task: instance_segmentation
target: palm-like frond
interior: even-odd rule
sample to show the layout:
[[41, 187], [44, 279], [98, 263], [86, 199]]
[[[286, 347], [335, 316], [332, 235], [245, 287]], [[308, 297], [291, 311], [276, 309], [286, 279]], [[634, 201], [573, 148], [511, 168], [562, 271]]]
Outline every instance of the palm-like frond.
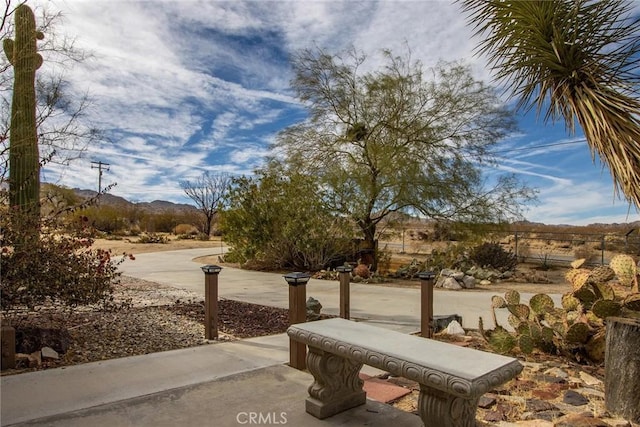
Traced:
[[638, 68], [640, 63], [640, 20], [631, 18], [631, 3], [621, 0], [598, 1], [594, 0], [534, 0], [528, 1], [506, 0], [462, 0], [463, 9], [469, 14], [469, 22], [475, 26], [476, 33], [485, 37], [478, 47], [480, 53], [486, 54], [497, 78], [503, 81], [511, 95], [518, 98], [518, 108], [537, 108], [539, 114], [543, 112], [545, 121], [563, 118], [569, 130], [574, 132], [576, 119], [582, 128], [593, 155], [597, 153], [610, 170], [616, 190], [621, 189], [626, 198], [640, 208], [640, 109]]

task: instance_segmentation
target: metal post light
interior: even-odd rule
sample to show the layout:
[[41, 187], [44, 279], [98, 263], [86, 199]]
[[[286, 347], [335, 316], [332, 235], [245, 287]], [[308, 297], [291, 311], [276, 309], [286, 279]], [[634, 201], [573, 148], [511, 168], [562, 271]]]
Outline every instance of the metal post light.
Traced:
[[433, 334], [433, 293], [435, 274], [434, 272], [422, 272], [418, 274], [418, 276], [421, 282], [421, 336], [427, 338], [432, 338]]
[[222, 268], [216, 265], [206, 265], [201, 267], [201, 268], [205, 275], [205, 318], [204, 322], [205, 330], [205, 339], [209, 340], [218, 339], [218, 276]]
[[[309, 274], [298, 272], [294, 272], [286, 275], [284, 277], [289, 286], [289, 321], [290, 325], [298, 323], [304, 323], [306, 320], [306, 285], [310, 278]], [[300, 370], [304, 370], [306, 366], [305, 360], [306, 354], [306, 344], [295, 341], [290, 338], [290, 366]]]
[[346, 319], [350, 319], [350, 274], [353, 269], [349, 266], [340, 266], [335, 269], [339, 272], [340, 292], [340, 317]]

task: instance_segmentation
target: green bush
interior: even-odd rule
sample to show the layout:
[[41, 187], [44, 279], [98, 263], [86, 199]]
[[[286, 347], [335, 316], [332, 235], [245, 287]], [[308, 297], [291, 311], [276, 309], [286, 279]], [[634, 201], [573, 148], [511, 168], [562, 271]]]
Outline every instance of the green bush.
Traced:
[[499, 243], [493, 242], [486, 242], [474, 247], [469, 255], [469, 258], [480, 267], [490, 267], [503, 272], [511, 270], [515, 268], [518, 262], [516, 254], [510, 251], [506, 251]]

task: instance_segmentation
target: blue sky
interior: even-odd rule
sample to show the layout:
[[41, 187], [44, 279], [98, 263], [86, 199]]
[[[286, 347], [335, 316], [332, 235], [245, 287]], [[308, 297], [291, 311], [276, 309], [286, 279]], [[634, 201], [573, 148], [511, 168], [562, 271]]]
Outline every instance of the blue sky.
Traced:
[[[477, 39], [473, 38], [458, 5], [448, 1], [206, 1], [32, 0], [30, 4], [44, 6], [65, 15], [60, 31], [77, 38], [77, 45], [94, 53], [92, 58], [67, 71], [71, 90], [89, 94], [92, 100], [86, 119], [106, 132], [107, 140], [90, 146], [84, 157], [63, 168], [50, 164], [44, 169], [44, 180], [71, 187], [97, 189], [98, 173], [91, 169], [91, 160], [110, 164], [103, 176], [103, 184], [118, 183], [110, 192], [133, 201], [165, 200], [189, 203], [178, 182], [198, 177], [205, 171], [249, 174], [261, 163], [278, 131], [304, 118], [306, 112], [289, 87], [291, 75], [288, 58], [292, 51], [316, 45], [335, 52], [353, 45], [370, 57], [374, 65], [385, 47], [399, 53], [409, 46], [413, 57], [428, 66], [440, 60], [462, 60], [471, 66], [477, 79], [492, 80], [483, 59], [472, 55]], [[581, 134], [570, 136], [562, 123], [546, 125], [530, 114], [519, 116], [520, 130], [495, 147], [500, 165], [485, 170], [488, 176], [511, 171], [539, 190], [539, 203], [528, 208], [526, 219], [553, 224], [586, 224], [598, 222], [630, 222], [640, 220], [639, 212], [615, 196], [609, 172], [593, 159]], [[46, 58], [41, 72], [48, 72]]]

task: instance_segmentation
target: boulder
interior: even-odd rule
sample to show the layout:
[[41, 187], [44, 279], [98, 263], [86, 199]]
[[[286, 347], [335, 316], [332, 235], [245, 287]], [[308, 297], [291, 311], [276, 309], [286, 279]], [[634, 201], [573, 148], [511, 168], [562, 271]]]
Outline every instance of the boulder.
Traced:
[[59, 358], [59, 354], [53, 349], [49, 347], [43, 347], [41, 350], [41, 356], [43, 360], [58, 360]]
[[449, 276], [451, 277], [459, 281], [460, 281], [463, 279], [464, 275], [465, 274], [461, 271], [455, 271]]
[[463, 289], [462, 288], [462, 286], [452, 277], [446, 277], [443, 282], [442, 287], [446, 289], [457, 290]]
[[307, 318], [308, 321], [312, 321], [320, 319], [320, 313], [322, 306], [319, 301], [312, 297], [309, 297], [306, 302], [306, 306]]
[[476, 280], [473, 276], [469, 275], [465, 275], [462, 279], [463, 286], [468, 289], [472, 289], [475, 288]]
[[446, 329], [446, 333], [449, 335], [466, 335], [465, 331], [460, 324], [456, 320], [452, 320], [454, 321], [450, 322]]
[[484, 279], [485, 280], [481, 280], [479, 284], [481, 286], [490, 286], [492, 282], [490, 280]]

